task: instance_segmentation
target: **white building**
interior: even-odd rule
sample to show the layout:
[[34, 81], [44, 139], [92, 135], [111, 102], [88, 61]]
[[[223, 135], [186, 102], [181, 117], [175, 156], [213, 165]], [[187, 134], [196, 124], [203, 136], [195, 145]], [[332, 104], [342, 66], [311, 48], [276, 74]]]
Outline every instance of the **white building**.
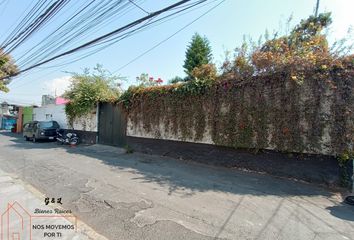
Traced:
[[36, 121], [51, 121], [49, 120], [57, 121], [61, 128], [63, 129], [67, 129], [68, 127], [67, 120], [65, 112], [65, 105], [63, 104], [61, 105], [50, 104], [36, 108], [33, 109], [33, 120]]
[[37, 108], [33, 108], [33, 121], [57, 121], [60, 126], [60, 128], [65, 129], [69, 129], [75, 132], [80, 135], [79, 136], [82, 142], [87, 143], [95, 143], [97, 140], [97, 127], [98, 119], [97, 108], [94, 109], [89, 113], [84, 116], [75, 119], [71, 125], [68, 120], [65, 111], [65, 104], [69, 101], [59, 97], [54, 100], [55, 103], [46, 103], [44, 102], [42, 106]]

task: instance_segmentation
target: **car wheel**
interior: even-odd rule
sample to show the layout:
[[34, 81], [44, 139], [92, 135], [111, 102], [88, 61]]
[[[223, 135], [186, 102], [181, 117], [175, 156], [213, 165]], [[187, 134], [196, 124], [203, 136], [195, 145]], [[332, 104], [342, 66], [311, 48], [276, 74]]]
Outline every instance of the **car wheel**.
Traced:
[[33, 143], [36, 143], [37, 141], [36, 137], [34, 135], [32, 139]]
[[29, 138], [26, 136], [24, 136], [25, 141], [29, 141]]

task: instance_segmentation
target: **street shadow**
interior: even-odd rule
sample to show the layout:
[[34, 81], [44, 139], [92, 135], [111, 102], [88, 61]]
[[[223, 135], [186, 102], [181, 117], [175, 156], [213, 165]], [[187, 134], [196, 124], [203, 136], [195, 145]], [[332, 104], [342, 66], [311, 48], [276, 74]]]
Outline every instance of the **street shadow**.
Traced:
[[9, 132], [1, 132], [0, 134], [5, 136], [10, 137], [10, 141], [11, 143], [15, 143], [15, 145], [11, 144], [8, 146], [24, 149], [49, 149], [59, 147], [58, 145], [57, 147], [56, 141], [52, 140], [35, 140], [38, 141], [34, 143], [31, 141], [27, 141], [23, 138], [22, 134], [13, 133]]
[[[91, 161], [99, 161], [103, 164], [110, 167], [112, 171], [118, 174], [125, 172], [133, 173], [129, 180], [138, 184], [153, 183], [159, 185], [160, 187], [168, 190], [167, 194], [176, 196], [187, 199], [192, 197], [198, 193], [205, 192], [218, 192], [226, 194], [242, 195], [241, 196], [227, 215], [214, 236], [214, 239], [218, 239], [227, 228], [227, 226], [237, 213], [238, 210], [248, 196], [256, 196], [256, 198], [263, 196], [275, 196], [281, 198], [280, 202], [274, 202], [273, 210], [265, 224], [259, 231], [257, 238], [261, 239], [263, 234], [273, 222], [283, 204], [291, 202], [290, 197], [323, 196], [327, 201], [325, 205], [331, 207], [316, 206], [322, 210], [327, 210], [335, 217], [343, 220], [354, 221], [354, 214], [353, 207], [341, 204], [331, 199], [333, 193], [328, 189], [318, 186], [293, 180], [275, 177], [264, 174], [243, 171], [222, 167], [217, 167], [169, 157], [152, 155], [137, 153], [127, 154], [125, 149], [100, 145], [95, 145], [89, 146], [79, 145], [75, 148], [71, 148], [67, 146], [59, 146], [54, 143], [39, 143], [35, 144], [24, 141], [20, 135], [8, 134], [13, 144], [9, 144], [10, 147], [21, 149], [41, 149], [61, 148], [65, 149], [68, 153], [73, 155], [73, 161], [77, 154], [86, 156], [92, 159]], [[319, 219], [315, 213], [307, 211], [310, 216], [321, 221], [326, 225], [325, 220]], [[110, 182], [106, 184], [113, 186]], [[298, 207], [303, 208], [299, 203]]]
[[226, 226], [230, 221], [233, 216], [238, 209], [242, 203], [244, 199], [245, 196], [242, 196], [230, 212], [228, 216], [225, 220], [221, 227], [219, 229], [217, 233], [214, 238], [214, 240], [220, 239], [219, 238], [219, 237], [223, 232]]
[[304, 183], [258, 173], [247, 172], [229, 168], [212, 166], [185, 160], [180, 160], [164, 156], [151, 155], [139, 153], [126, 154], [124, 149], [109, 146], [95, 145], [90, 146], [80, 145], [74, 148], [58, 145], [54, 142], [44, 142], [38, 143], [26, 142], [20, 134], [6, 133], [0, 133], [10, 137], [10, 141], [14, 143], [8, 146], [21, 149], [41, 149], [64, 148], [68, 153], [85, 155], [85, 156], [96, 159], [107, 165], [112, 167], [112, 170], [124, 170], [135, 174], [131, 180], [141, 183], [155, 183], [168, 189], [168, 195], [177, 194], [187, 198], [193, 195], [197, 192], [216, 191], [228, 193], [255, 195], [298, 196], [307, 196], [318, 195], [330, 197], [332, 194], [328, 189]]
[[95, 150], [91, 150], [92, 147], [80, 147], [72, 149], [67, 149], [68, 152], [77, 154], [78, 153], [100, 160], [104, 164], [111, 166], [113, 170], [117, 169], [135, 173], [134, 177], [131, 179], [140, 183], [156, 183], [163, 187], [167, 187], [169, 191], [168, 195], [179, 194], [186, 198], [193, 195], [197, 192], [215, 191], [224, 192], [228, 192], [236, 194], [261, 195], [292, 196], [303, 196], [320, 195], [329, 197], [333, 193], [324, 188], [296, 181], [274, 177], [264, 174], [241, 171], [236, 169], [231, 169], [207, 165], [190, 161], [180, 160], [168, 157], [144, 154], [140, 153], [126, 154], [124, 149], [116, 148], [112, 147], [109, 151], [110, 147], [101, 146], [106, 149], [102, 151], [98, 150], [100, 147], [95, 146]]
[[351, 221], [354, 222], [354, 206], [346, 204], [347, 203], [341, 203], [341, 204], [334, 206], [326, 208], [326, 209], [330, 211], [330, 214], [334, 216], [343, 220]]
[[[91, 146], [73, 149], [68, 149], [68, 152], [77, 154], [78, 153], [94, 158], [109, 166], [119, 174], [123, 171], [133, 173], [130, 179], [138, 184], [152, 183], [160, 185], [163, 189], [168, 189], [168, 195], [172, 195], [188, 199], [201, 192], [219, 192], [227, 194], [231, 194], [240, 195], [240, 197], [226, 216], [222, 224], [214, 236], [215, 240], [220, 238], [238, 211], [243, 202], [247, 202], [246, 198], [253, 196], [257, 198], [264, 196], [266, 197], [273, 196], [280, 198], [280, 202], [275, 202], [273, 206], [268, 207], [273, 209], [269, 217], [267, 214], [267, 220], [264, 225], [259, 231], [255, 239], [263, 239], [263, 236], [279, 217], [280, 209], [290, 203], [297, 205], [297, 208], [307, 212], [308, 216], [319, 221], [326, 226], [327, 223], [325, 219], [321, 219], [313, 212], [307, 211], [305, 207], [300, 204], [293, 203], [289, 198], [294, 197], [301, 197], [301, 199], [320, 211], [324, 211], [326, 207], [316, 205], [316, 203], [306, 198], [313, 196], [326, 198], [326, 206], [332, 206], [327, 208], [334, 217], [345, 220], [353, 221], [354, 215], [353, 211], [348, 211], [347, 206], [342, 206], [332, 199], [333, 193], [328, 189], [322, 187], [288, 179], [283, 179], [263, 174], [242, 171], [235, 169], [229, 169], [221, 167], [215, 167], [198, 163], [185, 161], [163, 156], [150, 155], [138, 153], [127, 154], [124, 149], [96, 145], [93, 150]], [[280, 233], [288, 224], [284, 224], [279, 231]]]

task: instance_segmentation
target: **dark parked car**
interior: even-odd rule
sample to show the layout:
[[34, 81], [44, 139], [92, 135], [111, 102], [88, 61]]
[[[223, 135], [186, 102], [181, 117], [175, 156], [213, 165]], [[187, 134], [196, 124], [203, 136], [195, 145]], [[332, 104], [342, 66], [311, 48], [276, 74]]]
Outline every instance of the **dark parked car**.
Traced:
[[60, 128], [59, 124], [55, 121], [34, 121], [32, 122], [26, 123], [23, 128], [23, 135], [26, 140], [27, 141], [31, 139], [34, 143], [38, 140], [54, 140], [57, 134], [56, 131]]

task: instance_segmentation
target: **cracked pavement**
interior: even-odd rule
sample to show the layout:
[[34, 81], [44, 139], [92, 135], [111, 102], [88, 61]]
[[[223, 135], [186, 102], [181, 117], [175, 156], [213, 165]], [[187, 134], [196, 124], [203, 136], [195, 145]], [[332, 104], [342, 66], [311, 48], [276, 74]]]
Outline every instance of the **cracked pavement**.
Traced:
[[98, 233], [112, 240], [125, 239], [254, 239], [332, 239], [354, 239], [354, 208], [341, 204], [339, 195], [322, 188], [301, 183], [267, 176], [207, 166], [173, 159], [166, 157], [148, 155], [136, 153], [127, 155], [123, 149], [99, 145], [81, 146], [74, 148], [58, 146], [54, 143], [48, 142], [38, 143], [26, 142], [18, 135], [7, 133], [0, 133], [0, 169], [16, 176], [49, 197], [62, 197], [63, 207], [72, 210], [75, 215]]

